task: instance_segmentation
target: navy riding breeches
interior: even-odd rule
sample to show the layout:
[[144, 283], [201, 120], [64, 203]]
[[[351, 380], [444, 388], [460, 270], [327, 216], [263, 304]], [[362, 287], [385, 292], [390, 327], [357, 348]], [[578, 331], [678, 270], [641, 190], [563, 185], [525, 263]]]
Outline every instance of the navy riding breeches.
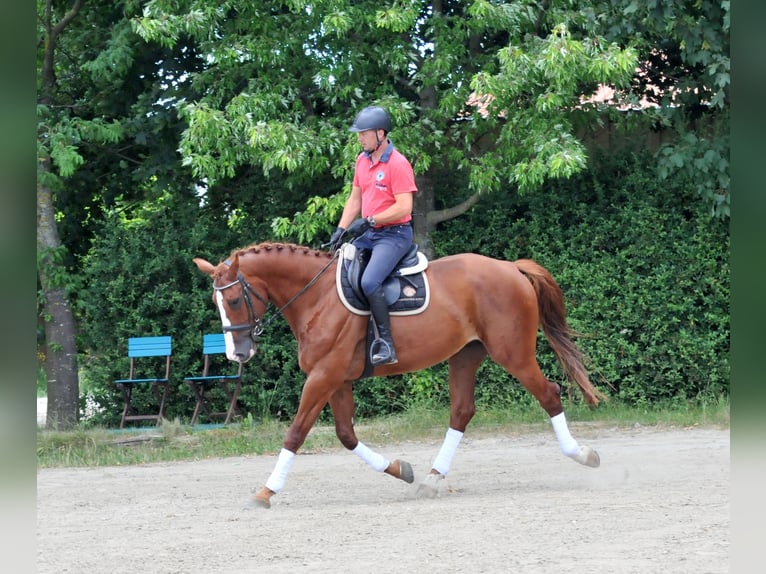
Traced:
[[368, 296], [381, 286], [383, 282], [399, 261], [407, 252], [412, 245], [413, 237], [412, 226], [408, 223], [368, 230], [353, 242], [358, 249], [366, 248], [371, 250], [371, 257], [361, 279], [361, 287], [364, 294]]

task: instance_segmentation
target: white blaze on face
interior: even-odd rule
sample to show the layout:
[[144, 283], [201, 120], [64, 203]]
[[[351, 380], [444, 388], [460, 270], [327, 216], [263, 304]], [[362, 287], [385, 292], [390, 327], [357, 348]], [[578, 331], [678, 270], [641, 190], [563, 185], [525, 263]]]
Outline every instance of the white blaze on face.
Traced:
[[[231, 326], [231, 322], [226, 313], [223, 299], [223, 295], [221, 291], [216, 291], [215, 296], [223, 327]], [[224, 330], [224, 338], [226, 346], [226, 355], [229, 360], [236, 361], [235, 349], [234, 345], [233, 336], [231, 332]]]

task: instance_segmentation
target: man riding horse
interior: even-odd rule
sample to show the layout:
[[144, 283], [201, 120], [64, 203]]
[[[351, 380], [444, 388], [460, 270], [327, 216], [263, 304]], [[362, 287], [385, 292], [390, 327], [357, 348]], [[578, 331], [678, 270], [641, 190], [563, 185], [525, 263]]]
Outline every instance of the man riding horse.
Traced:
[[371, 313], [377, 327], [378, 335], [371, 348], [371, 362], [373, 366], [398, 363], [391, 334], [389, 310], [382, 284], [413, 243], [412, 217], [413, 195], [417, 190], [412, 166], [387, 137], [393, 125], [388, 113], [382, 107], [370, 106], [360, 111], [349, 131], [356, 133], [363, 151], [357, 156], [351, 193], [346, 201], [340, 221], [330, 240], [331, 250], [338, 249], [346, 236], [356, 237], [355, 244], [358, 249], [369, 249], [371, 253], [369, 262], [361, 277], [361, 288], [369, 303]]

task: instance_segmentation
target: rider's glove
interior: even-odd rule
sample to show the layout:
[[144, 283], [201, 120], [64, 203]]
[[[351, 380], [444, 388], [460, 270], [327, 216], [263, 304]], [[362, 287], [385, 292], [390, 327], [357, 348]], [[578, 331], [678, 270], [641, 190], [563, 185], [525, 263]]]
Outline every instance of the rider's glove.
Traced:
[[329, 247], [331, 251], [335, 251], [342, 245], [341, 239], [346, 231], [346, 230], [341, 227], [337, 227], [333, 233], [330, 239], [329, 243]]
[[357, 237], [361, 235], [365, 232], [371, 227], [369, 221], [363, 218], [358, 218], [348, 227], [347, 231], [347, 235], [351, 237]]

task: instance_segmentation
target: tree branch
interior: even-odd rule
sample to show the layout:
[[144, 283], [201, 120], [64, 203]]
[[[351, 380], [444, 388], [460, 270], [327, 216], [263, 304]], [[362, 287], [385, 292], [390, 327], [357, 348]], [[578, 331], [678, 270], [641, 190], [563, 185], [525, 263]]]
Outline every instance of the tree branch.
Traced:
[[430, 211], [426, 217], [429, 227], [432, 227], [441, 222], [450, 220], [468, 211], [471, 207], [477, 203], [484, 192], [478, 191], [459, 204], [446, 209]]
[[46, 104], [50, 103], [51, 99], [50, 95], [55, 84], [54, 58], [55, 54], [57, 37], [79, 12], [83, 4], [84, 0], [75, 0], [73, 6], [55, 26], [51, 26], [53, 18], [51, 0], [48, 0], [46, 7], [46, 19], [45, 26], [48, 36], [45, 46], [45, 51], [43, 59], [43, 69], [42, 73], [43, 83], [41, 102]]

